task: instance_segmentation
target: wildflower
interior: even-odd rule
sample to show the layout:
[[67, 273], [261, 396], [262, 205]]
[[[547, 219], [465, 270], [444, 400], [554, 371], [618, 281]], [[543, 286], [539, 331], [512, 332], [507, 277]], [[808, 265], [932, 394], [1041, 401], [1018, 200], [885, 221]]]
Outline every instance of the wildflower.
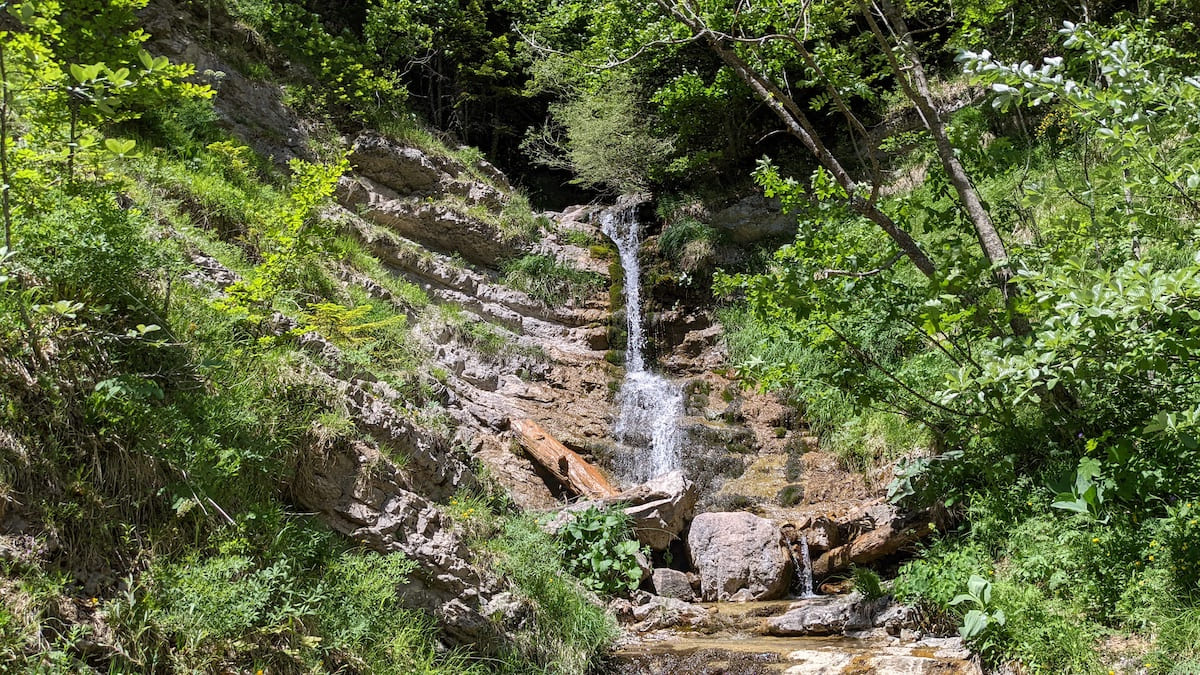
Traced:
[[1154, 557], [1155, 556], [1151, 555], [1149, 557], [1148, 555], [1148, 560], [1152, 562], [1154, 561]]
[[1097, 537], [1093, 537], [1092, 540], [1093, 543], [1099, 543], [1099, 538]]

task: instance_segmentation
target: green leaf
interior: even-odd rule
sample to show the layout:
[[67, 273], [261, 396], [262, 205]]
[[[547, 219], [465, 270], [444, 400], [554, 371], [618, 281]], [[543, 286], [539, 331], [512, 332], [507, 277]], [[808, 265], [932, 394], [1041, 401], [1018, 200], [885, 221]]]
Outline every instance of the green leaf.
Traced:
[[975, 597], [980, 599], [983, 605], [989, 604], [990, 600], [991, 584], [984, 577], [977, 575], [972, 575], [968, 582], [968, 592]]
[[113, 139], [109, 138], [104, 141], [105, 146], [108, 151], [114, 155], [121, 157], [127, 156], [133, 151], [136, 146], [136, 141], [127, 139]]
[[965, 615], [963, 623], [959, 630], [961, 637], [965, 640], [969, 640], [979, 635], [987, 628], [990, 619], [985, 613], [979, 610], [971, 610]]

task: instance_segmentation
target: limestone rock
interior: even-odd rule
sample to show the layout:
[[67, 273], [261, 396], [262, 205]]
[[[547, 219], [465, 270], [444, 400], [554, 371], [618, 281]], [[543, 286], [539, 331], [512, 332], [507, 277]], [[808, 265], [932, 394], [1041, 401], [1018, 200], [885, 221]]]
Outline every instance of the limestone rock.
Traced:
[[791, 560], [779, 542], [779, 530], [771, 521], [743, 512], [702, 513], [693, 520], [688, 537], [688, 542], [692, 563], [701, 576], [701, 596], [705, 601], [725, 600], [741, 589], [748, 589], [754, 600], [768, 600], [780, 597], [786, 592], [793, 573]]
[[687, 573], [667, 568], [658, 568], [653, 570], [652, 576], [654, 591], [659, 596], [687, 601], [694, 600], [694, 594]]
[[768, 632], [773, 636], [825, 635], [865, 629], [873, 626], [876, 614], [888, 603], [889, 599], [867, 600], [858, 592], [847, 595], [809, 598], [796, 603], [783, 615], [769, 619], [767, 623]]
[[745, 243], [757, 241], [768, 237], [792, 234], [796, 229], [796, 219], [794, 215], [782, 214], [778, 200], [769, 200], [759, 195], [745, 198], [726, 208], [711, 214], [711, 225], [729, 233], [730, 239], [736, 243]]
[[839, 528], [839, 534], [845, 534], [849, 542], [829, 550], [813, 561], [813, 575], [819, 578], [848, 567], [852, 564], [865, 564], [896, 552], [904, 546], [936, 531], [936, 527], [931, 527], [930, 515], [924, 513], [903, 515], [893, 506], [886, 504], [878, 504], [865, 509], [848, 522], [844, 522]]
[[891, 604], [880, 612], [875, 618], [874, 622], [876, 626], [884, 628], [889, 635], [898, 636], [905, 630], [911, 630], [918, 627], [918, 618], [915, 610], [911, 607], [900, 604]]
[[[469, 551], [449, 520], [433, 503], [405, 488], [407, 482], [397, 468], [376, 450], [362, 443], [342, 442], [324, 442], [314, 439], [300, 460], [292, 490], [298, 502], [320, 513], [334, 529], [381, 553], [402, 552], [420, 566], [401, 592], [407, 603], [433, 613], [451, 639], [462, 642], [482, 643], [499, 638], [496, 627], [483, 613], [485, 601], [496, 593], [487, 588], [469, 561]], [[518, 611], [501, 603], [492, 609], [516, 615]]]
[[337, 188], [337, 196], [341, 204], [352, 210], [358, 210], [369, 220], [387, 227], [400, 235], [447, 254], [458, 253], [471, 262], [497, 268], [499, 261], [521, 254], [521, 249], [512, 242], [504, 238], [496, 227], [490, 223], [470, 216], [446, 203], [413, 199], [365, 176], [341, 178]]
[[692, 516], [700, 494], [695, 484], [685, 478], [682, 471], [676, 470], [624, 492], [615, 499], [631, 504], [624, 512], [630, 516], [635, 533], [639, 541], [657, 551], [665, 551], [672, 541], [676, 539]]
[[652, 596], [648, 601], [635, 607], [632, 613], [633, 619], [638, 622], [631, 629], [636, 632], [644, 632], [679, 626], [697, 626], [709, 618], [710, 610], [678, 599], [656, 596]]
[[837, 523], [827, 517], [817, 517], [805, 528], [800, 533], [805, 536], [809, 547], [810, 555], [818, 554], [836, 547], [841, 543], [838, 530]]
[[[463, 198], [470, 204], [481, 204], [491, 209], [499, 208], [506, 200], [501, 190], [473, 177], [468, 167], [454, 158], [433, 154], [395, 141], [377, 132], [369, 130], [360, 134], [353, 142], [350, 159], [357, 172], [402, 195], [410, 197], [438, 197], [453, 195]], [[508, 188], [508, 182], [498, 170], [481, 160], [476, 167], [481, 173], [503, 188]]]

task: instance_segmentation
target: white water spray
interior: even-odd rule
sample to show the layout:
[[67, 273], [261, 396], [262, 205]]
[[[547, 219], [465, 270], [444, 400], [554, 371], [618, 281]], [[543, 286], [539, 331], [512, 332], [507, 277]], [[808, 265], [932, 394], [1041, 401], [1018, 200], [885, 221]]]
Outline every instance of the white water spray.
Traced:
[[683, 391], [672, 382], [646, 369], [644, 354], [645, 338], [641, 313], [639, 249], [640, 236], [636, 202], [610, 208], [601, 218], [601, 229], [617, 246], [625, 276], [624, 294], [627, 325], [626, 375], [616, 399], [619, 409], [614, 431], [617, 442], [646, 450], [633, 454], [628, 465], [620, 467], [626, 478], [634, 482], [642, 482], [679, 468], [681, 464], [679, 419], [684, 413]]

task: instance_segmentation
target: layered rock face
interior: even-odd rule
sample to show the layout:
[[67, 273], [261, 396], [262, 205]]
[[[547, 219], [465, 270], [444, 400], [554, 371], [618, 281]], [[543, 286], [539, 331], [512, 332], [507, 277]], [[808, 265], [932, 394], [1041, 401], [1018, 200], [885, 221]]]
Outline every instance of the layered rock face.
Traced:
[[[435, 158], [366, 132], [354, 142], [351, 159], [358, 172], [341, 182], [337, 196], [347, 210], [335, 217], [396, 275], [421, 287], [438, 304], [455, 307], [466, 323], [477, 323], [511, 347], [502, 354], [485, 354], [440, 320], [419, 324], [415, 331], [446, 375], [450, 410], [459, 426], [456, 440], [486, 464], [519, 505], [529, 508], [547, 507], [558, 503], [528, 460], [510, 452], [509, 419], [533, 418], [572, 449], [586, 451], [607, 438], [612, 416], [610, 388], [620, 372], [607, 361], [607, 295], [553, 306], [502, 283], [498, 268], [517, 255], [534, 253], [555, 259], [560, 264], [595, 273], [606, 267], [593, 261], [587, 249], [560, 242], [552, 233], [542, 233], [537, 245], [507, 236], [494, 225], [508, 199], [507, 184], [494, 168], [481, 161], [471, 168], [449, 158]], [[455, 205], [456, 198], [469, 205], [466, 210]]]

